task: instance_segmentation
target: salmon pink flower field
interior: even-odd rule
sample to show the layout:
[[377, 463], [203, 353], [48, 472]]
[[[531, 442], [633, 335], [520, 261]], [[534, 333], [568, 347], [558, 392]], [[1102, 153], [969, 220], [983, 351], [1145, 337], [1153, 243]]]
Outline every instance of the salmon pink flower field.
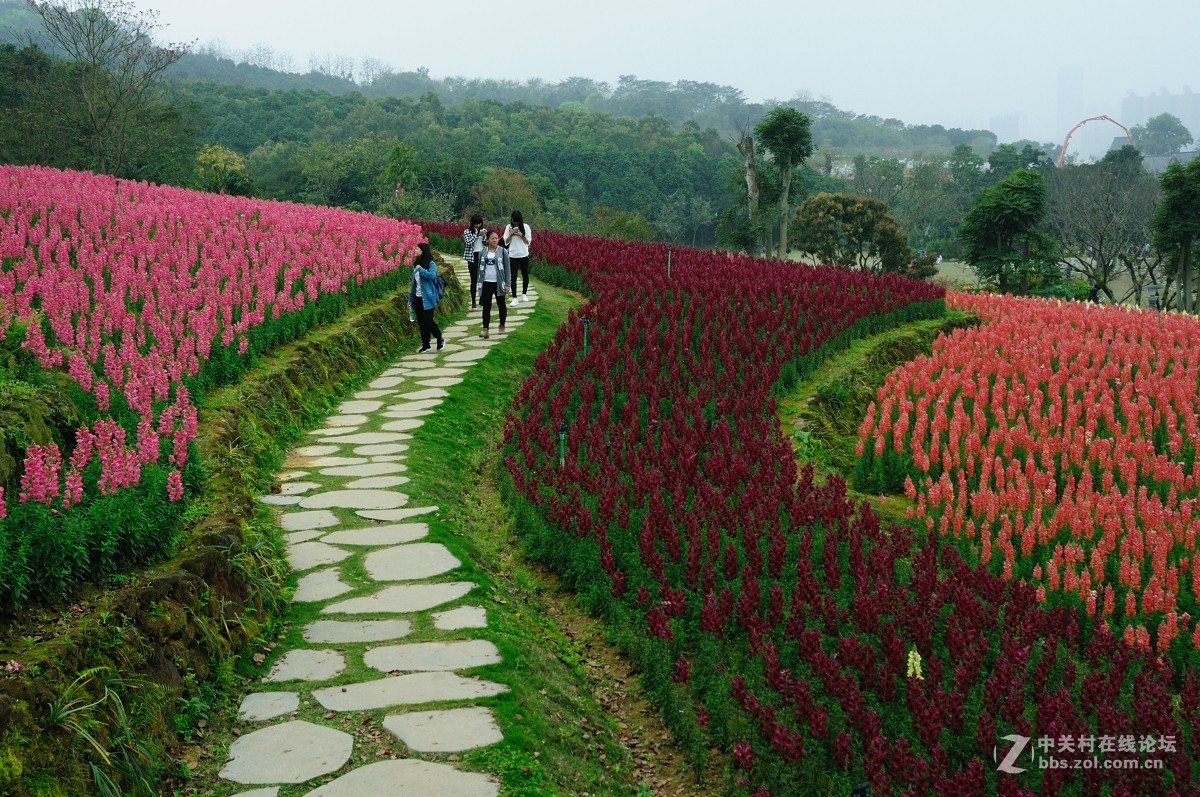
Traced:
[[1172, 656], [1180, 666], [1200, 667], [1200, 610], [1200, 559], [1198, 555], [1200, 468], [1195, 449], [1200, 436], [1200, 321], [1192, 316], [1020, 298], [953, 294], [950, 304], [973, 311], [986, 323], [940, 339], [931, 358], [919, 358], [894, 372], [867, 413], [861, 429], [859, 479], [881, 489], [904, 489], [916, 502], [910, 514], [930, 531], [956, 540], [970, 560], [1007, 578], [1018, 577], [1036, 589], [1040, 603], [1080, 607], [1093, 621], [1141, 650]]

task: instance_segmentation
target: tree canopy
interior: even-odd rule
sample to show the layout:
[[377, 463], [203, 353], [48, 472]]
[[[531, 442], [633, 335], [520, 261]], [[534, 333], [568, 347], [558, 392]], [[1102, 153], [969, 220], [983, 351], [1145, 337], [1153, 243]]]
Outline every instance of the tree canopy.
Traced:
[[797, 212], [796, 221], [798, 232], [796, 249], [814, 255], [821, 261], [868, 271], [904, 273], [913, 260], [912, 252], [904, 235], [884, 202], [874, 198], [842, 194], [820, 193], [802, 203]]
[[1179, 118], [1166, 112], [1150, 119], [1143, 125], [1134, 126], [1130, 131], [1138, 147], [1145, 155], [1154, 156], [1174, 155], [1193, 142], [1193, 136]]
[[792, 169], [795, 164], [802, 163], [812, 154], [813, 146], [809, 117], [791, 108], [778, 107], [771, 110], [755, 128], [759, 142], [771, 155], [779, 171], [781, 188], [779, 225], [780, 231], [778, 255], [781, 259], [788, 253], [788, 225], [791, 213], [789, 201]]
[[965, 217], [958, 234], [964, 246], [964, 258], [985, 284], [993, 285], [1003, 292], [1014, 290], [1021, 293], [1059, 281], [1061, 276], [1056, 265], [1057, 258], [1053, 240], [1037, 227], [1047, 212], [1047, 192], [1045, 178], [1038, 172], [1026, 169], [1018, 169], [1004, 179], [980, 192]]

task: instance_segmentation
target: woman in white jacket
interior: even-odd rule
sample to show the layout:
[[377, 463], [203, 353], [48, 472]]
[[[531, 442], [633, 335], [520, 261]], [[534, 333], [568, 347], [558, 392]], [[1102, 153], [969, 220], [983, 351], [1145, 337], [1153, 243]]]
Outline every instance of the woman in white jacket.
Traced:
[[[529, 278], [529, 263], [530, 245], [532, 236], [530, 227], [524, 223], [522, 213], [518, 210], [514, 210], [511, 215], [510, 224], [506, 226], [503, 237], [508, 252], [511, 269], [511, 280], [512, 298], [511, 303], [514, 307], [519, 301], [527, 301], [527, 294]], [[518, 270], [522, 273], [522, 291], [520, 296], [517, 295], [516, 279]]]

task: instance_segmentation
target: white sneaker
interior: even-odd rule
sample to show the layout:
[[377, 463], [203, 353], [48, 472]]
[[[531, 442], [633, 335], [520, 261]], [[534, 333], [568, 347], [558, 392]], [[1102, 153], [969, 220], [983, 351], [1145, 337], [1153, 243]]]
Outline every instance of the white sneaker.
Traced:
[[509, 306], [514, 307], [517, 305], [519, 301], [518, 297], [514, 296], [511, 300]]

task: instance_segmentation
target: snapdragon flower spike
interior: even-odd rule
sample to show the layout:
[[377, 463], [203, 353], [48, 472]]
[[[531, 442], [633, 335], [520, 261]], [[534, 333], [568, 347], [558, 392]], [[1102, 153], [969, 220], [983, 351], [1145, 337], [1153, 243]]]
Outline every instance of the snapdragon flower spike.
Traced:
[[1200, 557], [1196, 553], [1200, 467], [1194, 443], [1200, 430], [1200, 396], [1195, 389], [1200, 362], [1193, 344], [1200, 325], [1194, 317], [1019, 298], [950, 294], [949, 304], [978, 313], [986, 324], [939, 339], [932, 357], [915, 360], [889, 375], [860, 431], [860, 450], [880, 452], [886, 446], [909, 458], [914, 466], [903, 487], [916, 502], [914, 517], [939, 533], [978, 540], [968, 544], [988, 566], [1003, 574], [1032, 573], [1044, 602], [1069, 601], [1098, 622], [1112, 623], [1131, 644], [1165, 653], [1185, 650], [1196, 627], [1194, 617], [1181, 622], [1181, 607], [1192, 606], [1200, 596]]
[[[189, 442], [195, 438], [196, 415], [181, 380], [196, 376], [221, 345], [233, 346], [239, 354], [249, 353], [256, 327], [330, 293], [341, 293], [409, 262], [421, 229], [412, 223], [333, 209], [216, 195], [128, 180], [120, 181], [121, 204], [117, 206], [115, 178], [43, 167], [1, 166], [0, 174], [0, 333], [17, 320], [27, 323], [22, 344], [44, 368], [62, 368], [108, 414], [117, 396], [139, 417], [126, 432], [137, 441], [132, 452], [119, 451], [110, 430], [102, 432], [100, 493], [104, 494], [138, 483], [142, 463], [184, 467]], [[24, 468], [30, 484], [21, 491], [30, 500], [44, 501], [58, 494], [57, 474], [47, 474], [45, 457], [35, 452]], [[72, 466], [82, 471], [92, 452], [85, 438], [79, 458], [71, 451]], [[171, 439], [164, 461], [156, 436]], [[72, 481], [70, 502], [76, 503], [77, 485]]]

